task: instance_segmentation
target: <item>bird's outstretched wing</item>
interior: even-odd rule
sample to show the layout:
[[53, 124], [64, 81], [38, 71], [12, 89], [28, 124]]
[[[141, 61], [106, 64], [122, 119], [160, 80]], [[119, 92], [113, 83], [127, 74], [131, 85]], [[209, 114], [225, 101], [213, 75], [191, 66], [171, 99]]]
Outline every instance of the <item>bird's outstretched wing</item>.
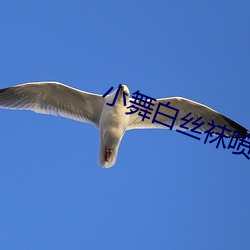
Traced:
[[[226, 130], [224, 133], [227, 136], [231, 137], [235, 129], [236, 130], [244, 134], [240, 137], [245, 137], [249, 132], [248, 130], [239, 124], [229, 118], [206, 106], [202, 104], [185, 98], [179, 97], [173, 97], [167, 98], [157, 99], [154, 106], [152, 107], [153, 109], [150, 119], [145, 119], [142, 122], [142, 117], [135, 113], [130, 115], [130, 121], [127, 130], [136, 129], [165, 128], [166, 129], [170, 128], [162, 124], [172, 125], [173, 120], [171, 117], [174, 117], [176, 113], [175, 109], [179, 110], [173, 128], [175, 131], [176, 129], [185, 130], [181, 125], [185, 123], [184, 119], [189, 120], [190, 118], [194, 118], [184, 126], [192, 129], [197, 126], [199, 131], [204, 132], [208, 130], [212, 127], [207, 123], [212, 123], [212, 120], [216, 126], [213, 131], [218, 133], [222, 131], [219, 126], [224, 127], [225, 124], [227, 129], [231, 130], [231, 132]], [[159, 106], [160, 107], [155, 118], [156, 121], [152, 122], [159, 103], [164, 104]], [[196, 125], [204, 122], [204, 124], [199, 127]], [[169, 115], [170, 117], [164, 116], [164, 114]], [[167, 107], [168, 105], [174, 109]], [[188, 116], [187, 115], [191, 112], [192, 113]], [[198, 120], [201, 116], [202, 118]], [[186, 118], [183, 117], [187, 116]]]
[[2, 89], [0, 89], [0, 108], [27, 110], [31, 110], [40, 113], [45, 114], [58, 115], [79, 121], [91, 123], [98, 127], [100, 117], [104, 103], [104, 101], [101, 95], [94, 94], [75, 89], [57, 82], [33, 82]]

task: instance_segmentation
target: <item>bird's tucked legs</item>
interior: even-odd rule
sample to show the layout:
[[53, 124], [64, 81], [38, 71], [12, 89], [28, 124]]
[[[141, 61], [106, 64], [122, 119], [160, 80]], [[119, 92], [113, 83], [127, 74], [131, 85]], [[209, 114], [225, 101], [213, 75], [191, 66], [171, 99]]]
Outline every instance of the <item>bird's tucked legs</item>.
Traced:
[[105, 161], [108, 162], [110, 158], [112, 151], [111, 149], [106, 149], [105, 156]]

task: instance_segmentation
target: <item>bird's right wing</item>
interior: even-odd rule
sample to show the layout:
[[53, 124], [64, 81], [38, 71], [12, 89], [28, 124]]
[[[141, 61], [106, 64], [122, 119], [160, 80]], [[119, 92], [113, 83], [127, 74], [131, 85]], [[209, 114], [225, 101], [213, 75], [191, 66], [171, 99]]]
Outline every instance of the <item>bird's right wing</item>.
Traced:
[[0, 89], [0, 107], [2, 108], [24, 110], [31, 110], [40, 113], [45, 114], [58, 115], [83, 122], [91, 123], [98, 127], [99, 125], [99, 121], [104, 103], [104, 100], [101, 95], [94, 94], [75, 89], [57, 82], [36, 82], [32, 83], [27, 83], [3, 89]]
[[[174, 125], [172, 129], [187, 130], [180, 126], [184, 124], [188, 119], [193, 118], [191, 121], [186, 123], [185, 127], [187, 127], [190, 129], [196, 129], [196, 126], [199, 131], [204, 132], [208, 130], [213, 126], [208, 124], [214, 122], [215, 126], [213, 130], [215, 132], [221, 132], [221, 129], [225, 124], [227, 129], [231, 130], [230, 132], [226, 130], [224, 134], [231, 137], [235, 129], [245, 135], [240, 136], [245, 137], [249, 132], [248, 130], [239, 124], [209, 107], [202, 104], [185, 98], [179, 97], [172, 97], [168, 98], [157, 99], [154, 106], [150, 119], [145, 119], [142, 122], [142, 117], [135, 113], [130, 115], [130, 119], [129, 123], [128, 130], [135, 129], [139, 129], [162, 128], [169, 129], [169, 127], [174, 120], [170, 117], [174, 117], [176, 113], [176, 110], [178, 110], [178, 114], [175, 120]], [[157, 110], [159, 104], [161, 105], [159, 109], [155, 121], [153, 118]], [[201, 126], [197, 126], [197, 125], [203, 123]], [[190, 112], [191, 114], [187, 116]]]

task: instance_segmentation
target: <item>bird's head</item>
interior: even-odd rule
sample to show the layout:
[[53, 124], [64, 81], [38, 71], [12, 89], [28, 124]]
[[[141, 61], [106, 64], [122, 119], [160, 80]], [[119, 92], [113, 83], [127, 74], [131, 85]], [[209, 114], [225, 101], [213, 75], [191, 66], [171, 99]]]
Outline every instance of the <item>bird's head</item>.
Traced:
[[120, 92], [123, 96], [123, 92], [125, 92], [126, 99], [130, 97], [130, 92], [128, 87], [124, 84], [123, 85], [122, 83]]

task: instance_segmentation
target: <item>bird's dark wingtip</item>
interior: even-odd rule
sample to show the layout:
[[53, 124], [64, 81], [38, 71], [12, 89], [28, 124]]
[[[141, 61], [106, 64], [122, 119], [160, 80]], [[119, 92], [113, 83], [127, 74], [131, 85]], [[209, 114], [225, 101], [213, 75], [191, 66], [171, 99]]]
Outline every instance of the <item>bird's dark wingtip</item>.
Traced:
[[249, 136], [250, 131], [236, 122], [227, 117], [223, 115], [223, 118], [229, 123], [230, 127], [231, 127], [235, 130], [241, 133], [240, 138], [246, 138], [247, 136], [248, 134]]
[[6, 91], [7, 90], [9, 89], [7, 88], [2, 88], [4, 89], [0, 89], [0, 94]]

